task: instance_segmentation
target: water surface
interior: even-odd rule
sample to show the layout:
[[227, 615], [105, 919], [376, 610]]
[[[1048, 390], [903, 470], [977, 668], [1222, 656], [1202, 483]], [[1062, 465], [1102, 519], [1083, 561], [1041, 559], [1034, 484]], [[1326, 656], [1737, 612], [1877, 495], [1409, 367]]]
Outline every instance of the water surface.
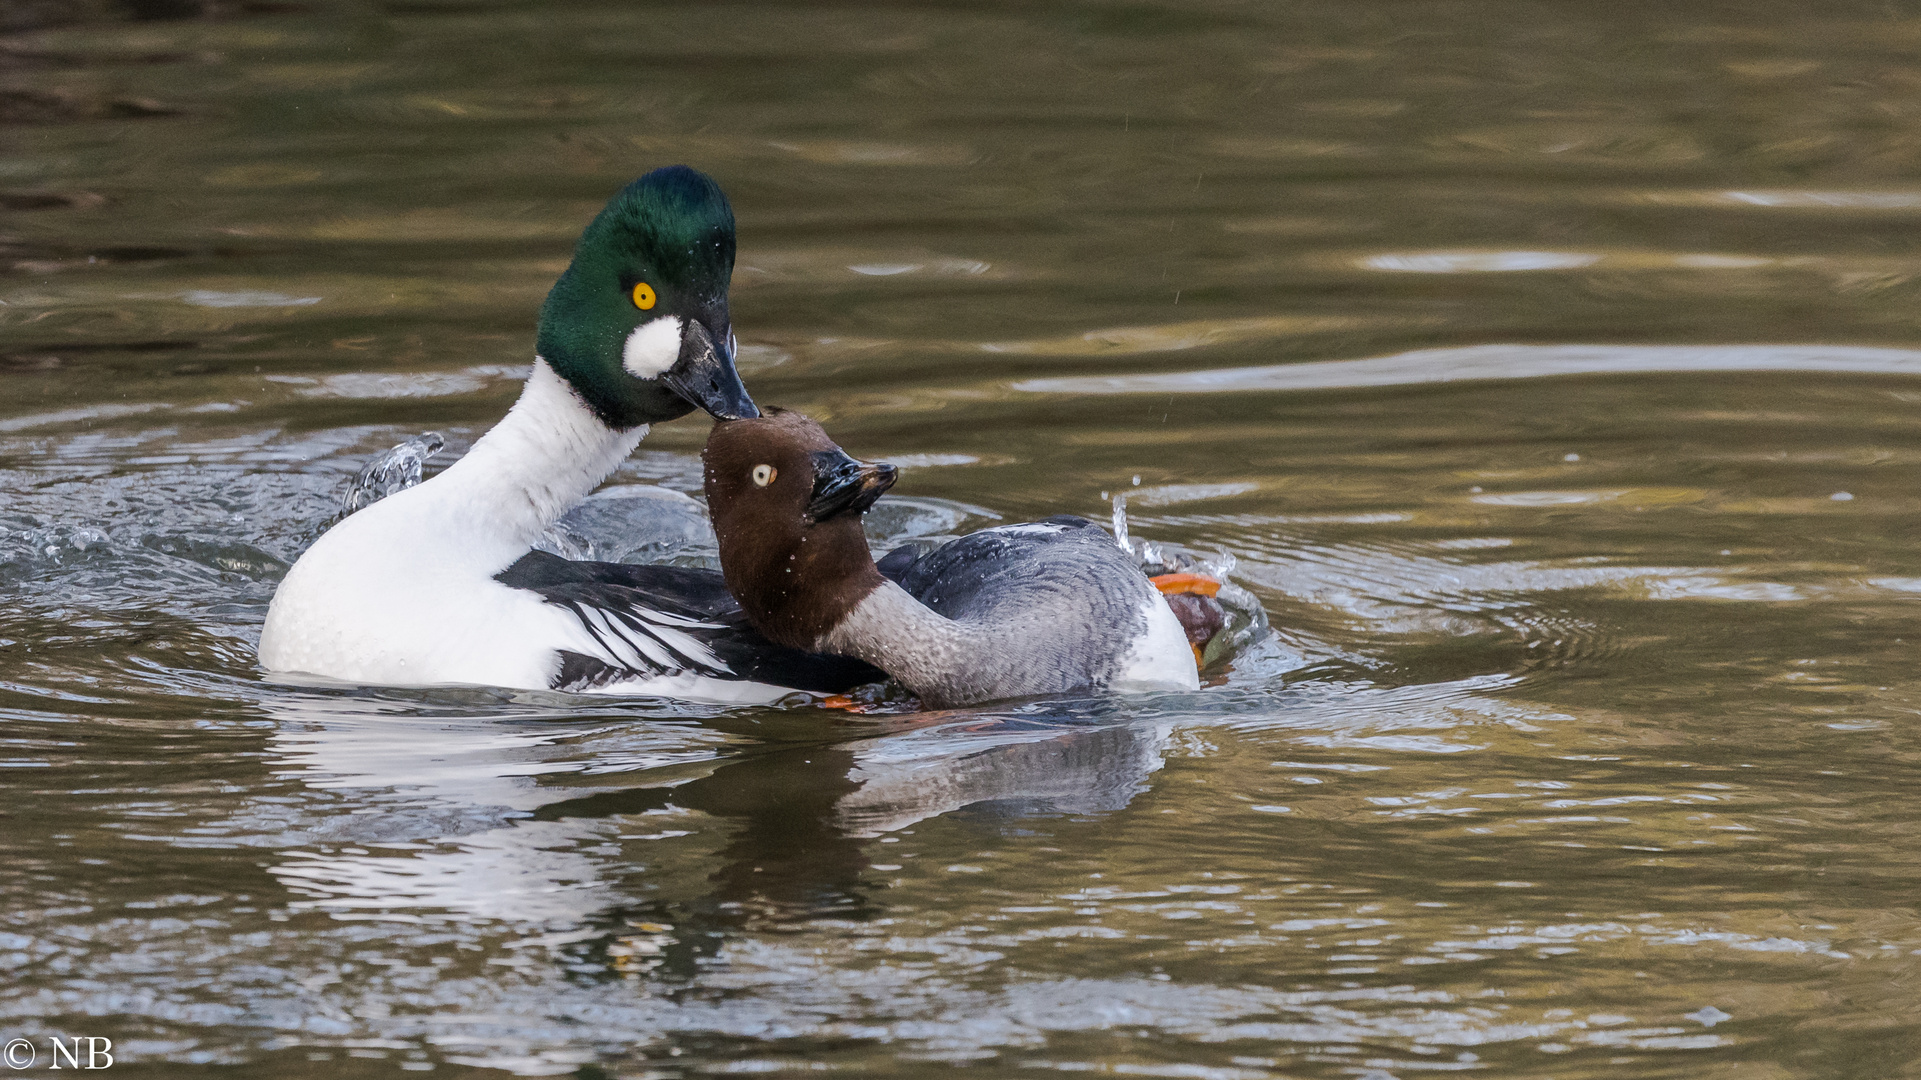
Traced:
[[[689, 1077], [733, 1072], [1314, 1078], [1920, 1076], [1921, 692], [1914, 684], [1921, 348], [1916, 50], [1921, 4], [1386, 3], [739, 6], [484, 2], [108, 4], [9, 7], [0, 52], [0, 373], [0, 813], [0, 1037], [106, 1036], [135, 1075]], [[1191, 695], [1032, 704], [878, 721], [813, 708], [729, 709], [467, 689], [361, 690], [270, 683], [251, 659], [266, 600], [369, 455], [428, 428], [463, 450], [518, 393], [538, 305], [583, 224], [626, 179], [673, 161], [707, 169], [731, 192], [742, 230], [733, 313], [756, 398], [810, 411], [856, 454], [908, 463], [898, 493], [964, 527], [1129, 501], [1138, 535], [1232, 556], [1278, 630]], [[704, 420], [660, 427], [614, 481], [695, 490]]]

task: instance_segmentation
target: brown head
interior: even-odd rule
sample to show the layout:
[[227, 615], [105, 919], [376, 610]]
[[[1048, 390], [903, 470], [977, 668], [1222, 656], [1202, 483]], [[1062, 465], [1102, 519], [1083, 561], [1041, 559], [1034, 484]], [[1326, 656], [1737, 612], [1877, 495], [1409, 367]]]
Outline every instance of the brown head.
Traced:
[[716, 423], [703, 453], [705, 485], [726, 583], [757, 630], [778, 644], [810, 650], [884, 579], [874, 566], [859, 518], [898, 477], [894, 465], [858, 463], [832, 442], [818, 424], [797, 412], [770, 407], [761, 417]]

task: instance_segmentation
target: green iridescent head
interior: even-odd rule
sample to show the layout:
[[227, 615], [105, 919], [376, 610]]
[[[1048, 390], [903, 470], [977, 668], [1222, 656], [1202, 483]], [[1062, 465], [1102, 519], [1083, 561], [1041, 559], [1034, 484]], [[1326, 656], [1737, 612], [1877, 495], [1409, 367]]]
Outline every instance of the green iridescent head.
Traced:
[[729, 202], [713, 179], [682, 165], [649, 172], [619, 192], [584, 231], [571, 264], [552, 288], [541, 310], [536, 351], [572, 387], [604, 423], [621, 430], [681, 417], [698, 406], [721, 420], [758, 416], [734, 366], [735, 347], [728, 310], [728, 289], [735, 257], [735, 223]]

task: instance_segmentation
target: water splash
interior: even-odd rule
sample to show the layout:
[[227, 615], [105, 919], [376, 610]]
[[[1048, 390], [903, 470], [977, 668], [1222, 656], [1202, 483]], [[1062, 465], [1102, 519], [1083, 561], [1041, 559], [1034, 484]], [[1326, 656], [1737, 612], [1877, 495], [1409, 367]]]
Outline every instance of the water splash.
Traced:
[[1113, 535], [1119, 547], [1140, 563], [1143, 572], [1151, 577], [1176, 573], [1198, 573], [1218, 580], [1222, 585], [1214, 599], [1220, 603], [1226, 624], [1208, 641], [1201, 659], [1203, 669], [1237, 657], [1268, 636], [1272, 629], [1264, 607], [1252, 592], [1232, 582], [1231, 576], [1239, 562], [1233, 554], [1222, 547], [1210, 558], [1186, 549], [1131, 536], [1125, 491], [1111, 495]]
[[425, 463], [443, 448], [445, 441], [441, 433], [429, 431], [413, 437], [374, 458], [360, 472], [342, 500], [340, 517], [345, 517], [388, 496], [421, 483]]
[[572, 560], [636, 563], [653, 563], [718, 568], [718, 546], [704, 506], [683, 492], [650, 484], [613, 486], [592, 494], [570, 510], [534, 543], [535, 548]]

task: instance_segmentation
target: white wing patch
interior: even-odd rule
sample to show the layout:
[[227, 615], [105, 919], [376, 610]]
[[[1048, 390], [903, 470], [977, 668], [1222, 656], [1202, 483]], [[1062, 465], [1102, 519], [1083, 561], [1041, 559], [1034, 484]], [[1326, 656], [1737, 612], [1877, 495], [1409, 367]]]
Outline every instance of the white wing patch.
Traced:
[[638, 606], [616, 610], [563, 601], [560, 605], [572, 611], [593, 641], [594, 647], [587, 655], [641, 679], [680, 674], [700, 676], [733, 676], [733, 669], [708, 646], [684, 631], [688, 629], [726, 629], [719, 624], [667, 614]]
[[666, 315], [638, 325], [626, 338], [623, 350], [623, 368], [631, 374], [642, 379], [655, 379], [670, 368], [680, 355], [682, 323], [678, 317]]
[[730, 674], [732, 669], [705, 645], [687, 634], [659, 625], [647, 627], [656, 638], [692, 662], [695, 666]]

